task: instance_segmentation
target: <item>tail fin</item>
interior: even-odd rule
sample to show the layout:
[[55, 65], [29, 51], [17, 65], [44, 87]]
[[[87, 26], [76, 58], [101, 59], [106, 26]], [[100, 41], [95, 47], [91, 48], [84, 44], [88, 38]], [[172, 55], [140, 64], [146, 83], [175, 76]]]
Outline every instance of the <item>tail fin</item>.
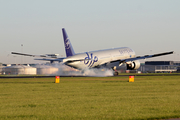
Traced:
[[66, 54], [67, 57], [75, 55], [75, 53], [69, 39], [67, 34], [65, 28], [62, 28], [63, 35], [65, 48]]

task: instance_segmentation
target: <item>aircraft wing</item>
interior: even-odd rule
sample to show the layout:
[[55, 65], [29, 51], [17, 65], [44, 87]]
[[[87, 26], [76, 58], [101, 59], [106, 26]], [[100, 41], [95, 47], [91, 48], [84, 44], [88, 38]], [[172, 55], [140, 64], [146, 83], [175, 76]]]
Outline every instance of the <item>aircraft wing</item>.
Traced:
[[38, 57], [51, 58], [57, 58], [57, 54], [51, 54], [39, 55], [35, 55], [22, 53], [15, 52], [11, 52], [11, 54], [21, 55], [25, 56], [34, 57]]
[[50, 59], [44, 58], [40, 59], [33, 59], [35, 60], [39, 60], [50, 61], [51, 63], [55, 61], [62, 62], [64, 58], [51, 59], [49, 58]]
[[38, 55], [27, 54], [15, 52], [11, 52], [11, 54], [21, 55], [25, 56], [34, 57], [44, 57], [40, 59], [33, 59], [35, 60], [39, 60], [50, 61], [51, 63], [55, 61], [62, 62], [64, 58], [57, 58], [57, 55], [59, 54], [52, 54]]
[[118, 60], [110, 61], [110, 63], [116, 62], [120, 61], [118, 62], [123, 63], [137, 60], [149, 58], [161, 56], [165, 55], [172, 54], [175, 52], [173, 51], [169, 52], [162, 53], [150, 55], [141, 56], [138, 56], [134, 58], [130, 58]]

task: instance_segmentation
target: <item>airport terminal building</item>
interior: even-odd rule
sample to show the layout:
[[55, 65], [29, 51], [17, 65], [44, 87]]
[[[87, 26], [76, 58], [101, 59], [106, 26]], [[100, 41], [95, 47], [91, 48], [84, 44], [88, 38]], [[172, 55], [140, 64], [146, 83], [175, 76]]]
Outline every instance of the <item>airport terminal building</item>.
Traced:
[[168, 73], [177, 72], [179, 71], [180, 61], [146, 61], [144, 65], [143, 63], [138, 70], [139, 71], [141, 71], [141, 73]]

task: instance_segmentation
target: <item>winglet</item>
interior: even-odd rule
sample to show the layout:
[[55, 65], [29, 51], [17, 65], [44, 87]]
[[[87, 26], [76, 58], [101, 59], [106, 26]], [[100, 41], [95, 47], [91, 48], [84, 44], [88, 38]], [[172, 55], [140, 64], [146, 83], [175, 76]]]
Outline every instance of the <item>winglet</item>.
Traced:
[[62, 28], [62, 30], [64, 41], [65, 48], [66, 54], [67, 57], [75, 55], [75, 53], [69, 39], [65, 29], [66, 28]]

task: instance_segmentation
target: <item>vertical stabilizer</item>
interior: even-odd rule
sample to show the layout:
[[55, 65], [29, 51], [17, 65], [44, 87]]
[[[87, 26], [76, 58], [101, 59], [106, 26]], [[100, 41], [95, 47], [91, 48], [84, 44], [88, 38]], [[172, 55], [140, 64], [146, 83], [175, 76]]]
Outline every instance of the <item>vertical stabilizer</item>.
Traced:
[[65, 48], [66, 53], [66, 57], [67, 57], [75, 55], [75, 53], [69, 39], [65, 29], [66, 28], [62, 28], [63, 35]]

